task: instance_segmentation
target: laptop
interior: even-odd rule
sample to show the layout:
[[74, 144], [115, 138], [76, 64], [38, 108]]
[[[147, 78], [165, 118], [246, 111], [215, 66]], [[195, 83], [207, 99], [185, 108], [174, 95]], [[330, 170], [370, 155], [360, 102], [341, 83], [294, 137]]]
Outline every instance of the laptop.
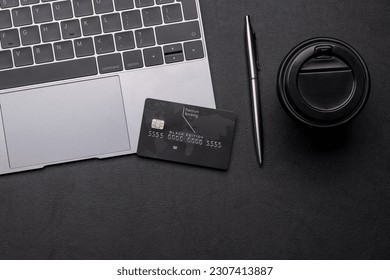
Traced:
[[144, 103], [147, 98], [151, 98], [214, 108], [215, 104], [204, 33], [198, 0], [67, 0], [63, 1], [43, 0], [0, 0], [0, 174], [4, 174], [40, 168], [48, 165], [94, 158], [106, 158], [136, 153]]

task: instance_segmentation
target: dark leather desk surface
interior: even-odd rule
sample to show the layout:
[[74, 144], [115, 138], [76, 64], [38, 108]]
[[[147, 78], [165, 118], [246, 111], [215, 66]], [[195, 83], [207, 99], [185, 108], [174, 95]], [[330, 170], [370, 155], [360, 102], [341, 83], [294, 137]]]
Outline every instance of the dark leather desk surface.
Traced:
[[[217, 104], [219, 108], [236, 112], [239, 118], [230, 171], [224, 172], [142, 159], [132, 156], [67, 164], [30, 172], [0, 177], [0, 259], [270, 259], [390, 259], [390, 5], [388, 0], [320, 1], [298, 0], [201, 0]], [[304, 40], [320, 36], [336, 37], [354, 46], [366, 60], [372, 77], [372, 95], [363, 113], [348, 127], [336, 132], [316, 133], [290, 119], [280, 106], [275, 89], [277, 71], [282, 59], [292, 47]], [[243, 39], [243, 16], [251, 13], [255, 30], [258, 34], [261, 65], [261, 86], [263, 106], [265, 149], [265, 166], [261, 169], [257, 166], [252, 135], [250, 107]]]

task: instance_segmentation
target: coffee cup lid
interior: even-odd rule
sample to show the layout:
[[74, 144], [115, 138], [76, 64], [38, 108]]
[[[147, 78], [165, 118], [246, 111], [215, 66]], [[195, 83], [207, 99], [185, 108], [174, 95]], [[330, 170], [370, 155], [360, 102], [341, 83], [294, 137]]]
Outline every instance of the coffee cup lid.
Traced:
[[284, 61], [279, 72], [278, 79], [278, 91], [281, 102], [289, 113], [298, 120], [310, 125], [320, 127], [331, 127], [343, 124], [354, 118], [363, 108], [368, 98], [370, 86], [370, 80], [368, 70], [365, 63], [362, 58], [352, 47], [341, 41], [335, 39], [325, 38], [318, 38], [304, 42], [291, 51]]

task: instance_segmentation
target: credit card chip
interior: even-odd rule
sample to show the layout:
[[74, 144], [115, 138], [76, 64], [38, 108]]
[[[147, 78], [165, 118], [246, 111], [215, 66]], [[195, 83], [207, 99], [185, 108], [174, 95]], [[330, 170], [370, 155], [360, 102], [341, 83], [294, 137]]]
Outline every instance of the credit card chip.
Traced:
[[152, 122], [151, 127], [152, 129], [163, 130], [165, 125], [165, 121], [163, 120], [153, 119]]

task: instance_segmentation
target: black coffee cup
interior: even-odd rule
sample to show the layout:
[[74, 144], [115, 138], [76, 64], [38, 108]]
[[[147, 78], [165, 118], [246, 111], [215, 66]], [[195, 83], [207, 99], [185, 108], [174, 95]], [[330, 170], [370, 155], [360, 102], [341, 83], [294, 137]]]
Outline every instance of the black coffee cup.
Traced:
[[335, 127], [349, 122], [361, 112], [367, 101], [370, 89], [370, 79], [368, 70], [362, 57], [349, 45], [339, 40], [327, 38], [317, 38], [302, 43], [291, 51], [284, 60], [278, 73], [278, 94], [282, 105], [292, 117], [308, 125], [318, 127]]

